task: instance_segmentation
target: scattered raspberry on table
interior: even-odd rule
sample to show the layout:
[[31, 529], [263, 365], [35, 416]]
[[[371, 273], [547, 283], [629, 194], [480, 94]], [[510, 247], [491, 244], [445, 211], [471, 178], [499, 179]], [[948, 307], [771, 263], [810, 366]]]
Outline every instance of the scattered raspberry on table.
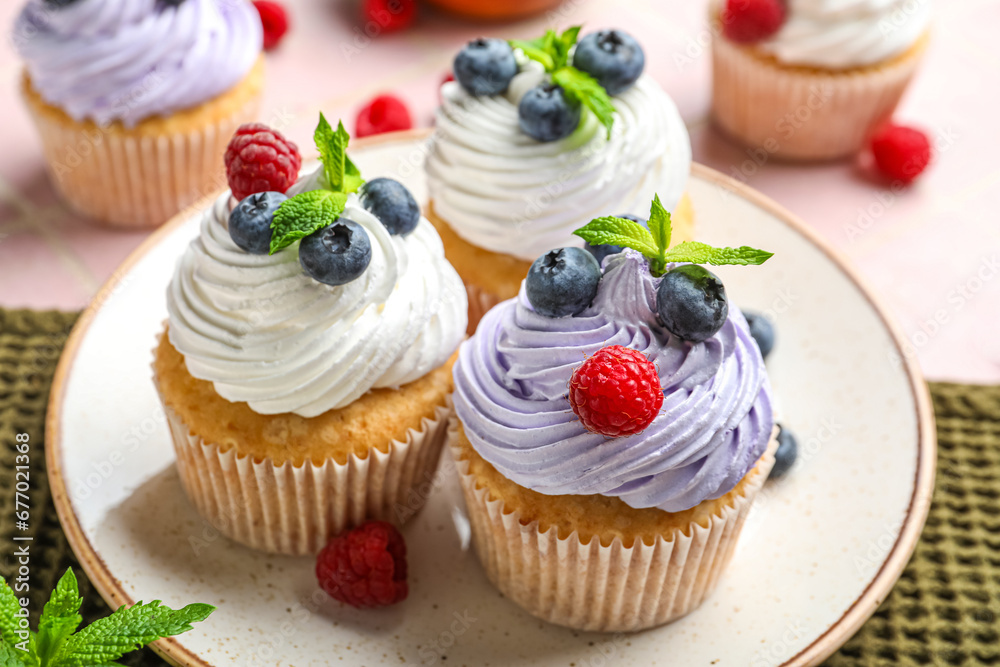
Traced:
[[229, 143], [224, 158], [228, 182], [235, 199], [241, 200], [252, 194], [269, 191], [284, 193], [296, 182], [301, 164], [301, 158], [297, 146], [278, 132], [261, 123], [253, 123], [240, 126]]
[[899, 125], [889, 124], [878, 131], [872, 138], [871, 147], [876, 166], [883, 174], [892, 179], [910, 183], [925, 170], [931, 161], [932, 151], [930, 140], [924, 132], [915, 128]]
[[384, 521], [370, 521], [354, 529], [346, 531], [333, 538], [318, 555], [316, 565], [316, 575], [322, 589], [335, 599], [358, 608], [375, 608], [395, 604], [405, 599], [408, 593], [406, 547], [402, 536], [394, 526]]
[[263, 28], [263, 46], [265, 50], [270, 50], [276, 47], [288, 31], [289, 23], [287, 11], [281, 3], [270, 0], [254, 0], [253, 4], [260, 15]]
[[571, 377], [569, 397], [573, 411], [589, 431], [610, 437], [623, 437], [641, 432], [653, 421], [662, 406], [664, 397], [656, 367], [642, 352], [619, 345], [613, 345], [600, 350], [578, 367]]
[[356, 121], [355, 136], [362, 137], [374, 135], [382, 133], [409, 129], [413, 127], [412, 119], [409, 110], [403, 101], [392, 95], [378, 95], [359, 111]]
[[378, 25], [381, 32], [393, 32], [409, 27], [414, 21], [416, 17], [417, 6], [415, 0], [362, 0], [362, 12], [365, 19]]

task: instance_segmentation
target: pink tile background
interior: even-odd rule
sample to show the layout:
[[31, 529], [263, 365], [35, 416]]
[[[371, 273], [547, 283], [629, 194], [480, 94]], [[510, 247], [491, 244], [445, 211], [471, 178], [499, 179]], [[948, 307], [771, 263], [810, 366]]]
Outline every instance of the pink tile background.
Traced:
[[[1000, 229], [995, 223], [1000, 206], [1000, 130], [995, 118], [995, 85], [1000, 79], [1000, 51], [996, 47], [995, 25], [1000, 24], [1000, 0], [939, 0], [935, 5], [934, 43], [897, 117], [925, 128], [940, 141], [936, 162], [918, 183], [896, 197], [859, 162], [811, 166], [768, 164], [742, 172], [742, 179], [797, 213], [849, 257], [887, 303], [909, 337], [926, 375], [933, 380], [1000, 382], [1000, 267]], [[423, 8], [416, 27], [401, 34], [378, 36], [365, 45], [357, 1], [289, 0], [294, 28], [279, 50], [269, 55], [269, 84], [263, 120], [276, 124], [301, 145], [308, 146], [317, 111], [347, 119], [350, 128], [357, 109], [377, 92], [392, 91], [408, 101], [418, 126], [429, 125], [437, 97], [437, 86], [459, 45], [479, 34], [506, 36], [539, 34], [553, 19], [544, 16], [514, 24], [478, 26]], [[44, 173], [36, 135], [16, 93], [21, 64], [6, 39], [0, 46], [0, 86], [5, 102], [0, 115], [0, 307], [80, 309], [145, 234], [105, 231], [76, 218], [57, 200]], [[721, 137], [708, 122], [710, 74], [704, 0], [567, 0], [553, 21], [558, 25], [619, 26], [633, 33], [647, 48], [647, 68], [675, 98], [690, 128], [696, 160], [728, 174], [738, 173], [750, 156]], [[9, 26], [21, 3], [0, 2], [0, 26]]]

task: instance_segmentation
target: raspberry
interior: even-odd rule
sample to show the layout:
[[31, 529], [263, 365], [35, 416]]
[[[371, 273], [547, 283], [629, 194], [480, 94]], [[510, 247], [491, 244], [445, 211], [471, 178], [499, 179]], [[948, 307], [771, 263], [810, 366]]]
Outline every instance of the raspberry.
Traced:
[[932, 153], [930, 141], [925, 133], [914, 128], [890, 124], [879, 130], [872, 139], [871, 147], [876, 165], [881, 172], [892, 179], [908, 184], [924, 171], [930, 162]]
[[656, 368], [641, 352], [618, 345], [613, 345], [602, 349], [585, 361], [574, 373], [570, 381], [569, 399], [574, 412], [589, 431], [610, 437], [620, 437], [636, 434], [648, 427], [660, 410], [664, 397]]
[[359, 111], [356, 121], [355, 137], [363, 137], [388, 132], [410, 129], [413, 125], [410, 113], [404, 102], [392, 95], [381, 95], [376, 97]]
[[253, 4], [260, 15], [264, 33], [263, 46], [265, 50], [269, 50], [277, 46], [288, 30], [289, 24], [287, 12], [283, 5], [271, 0], [254, 0]]
[[416, 0], [363, 0], [362, 7], [362, 12], [365, 19], [378, 25], [381, 32], [394, 32], [405, 28], [412, 24], [416, 16]]
[[784, 0], [728, 0], [721, 16], [723, 34], [730, 40], [740, 43], [749, 43], [756, 42], [768, 37], [777, 32], [785, 21], [786, 10]]
[[372, 608], [391, 605], [404, 600], [408, 595], [407, 577], [406, 547], [402, 536], [394, 526], [383, 521], [369, 521], [354, 529], [343, 532], [331, 539], [317, 557], [316, 574], [321, 588], [335, 599], [358, 608]]
[[229, 143], [224, 158], [228, 182], [234, 196], [238, 201], [254, 193], [269, 191], [285, 193], [296, 181], [301, 164], [301, 158], [296, 145], [286, 139], [278, 132], [261, 123], [253, 123], [240, 126]]

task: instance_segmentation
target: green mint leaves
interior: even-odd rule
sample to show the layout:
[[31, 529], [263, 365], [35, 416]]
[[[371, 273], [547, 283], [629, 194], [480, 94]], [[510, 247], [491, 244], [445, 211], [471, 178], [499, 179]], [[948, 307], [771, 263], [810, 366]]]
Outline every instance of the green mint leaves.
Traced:
[[284, 202], [275, 214], [271, 224], [272, 234], [269, 254], [273, 254], [289, 246], [293, 243], [333, 223], [343, 211], [349, 194], [358, 191], [364, 183], [359, 170], [346, 153], [350, 138], [342, 123], [334, 130], [322, 113], [313, 137], [324, 168], [324, 176], [329, 188], [301, 193]]
[[275, 213], [272, 223], [272, 235], [269, 254], [274, 254], [295, 242], [335, 222], [343, 211], [347, 200], [347, 193], [325, 190], [316, 190], [301, 193], [283, 203]]
[[684, 242], [671, 248], [672, 225], [670, 216], [656, 194], [652, 203], [647, 229], [640, 224], [627, 219], [609, 216], [595, 219], [573, 233], [592, 245], [615, 245], [631, 248], [641, 253], [649, 260], [651, 273], [658, 277], [665, 272], [667, 263], [685, 263], [719, 265], [760, 265], [774, 254], [746, 246], [735, 248], [728, 247], [718, 248], [699, 242]]
[[[22, 608], [7, 582], [0, 580], [0, 667], [107, 667], [127, 653], [158, 639], [183, 633], [192, 629], [192, 623], [204, 621], [216, 608], [206, 604], [191, 604], [177, 611], [165, 606], [158, 600], [145, 604], [140, 602], [128, 608], [123, 606], [105, 618], [98, 620], [77, 632], [82, 619], [78, 611], [82, 602], [73, 572], [70, 568], [61, 578], [41, 614], [37, 634], [19, 627], [17, 614]], [[28, 639], [21, 639], [19, 632], [27, 634]]]
[[613, 115], [615, 110], [610, 97], [603, 87], [590, 75], [572, 66], [569, 60], [570, 51], [577, 41], [581, 26], [573, 26], [559, 35], [550, 28], [543, 37], [533, 40], [510, 40], [510, 47], [522, 49], [525, 56], [540, 63], [551, 76], [552, 82], [561, 87], [570, 98], [590, 109], [606, 129], [609, 137], [614, 120]]

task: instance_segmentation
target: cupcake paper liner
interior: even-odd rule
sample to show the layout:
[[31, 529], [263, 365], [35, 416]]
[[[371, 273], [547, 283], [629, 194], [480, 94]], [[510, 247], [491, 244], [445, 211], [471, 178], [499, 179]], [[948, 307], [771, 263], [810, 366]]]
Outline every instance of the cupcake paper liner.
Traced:
[[[391, 440], [387, 453], [373, 448], [363, 457], [352, 453], [344, 465], [328, 458], [320, 466], [309, 460], [297, 466], [288, 461], [279, 465], [269, 459], [257, 460], [247, 455], [239, 455], [232, 446], [227, 450], [194, 434], [176, 412], [161, 399], [177, 457], [177, 467], [185, 492], [201, 517], [226, 536], [249, 547], [263, 551], [291, 555], [314, 555], [342, 530], [376, 518], [401, 526], [421, 509], [428, 498], [453, 410], [450, 402], [435, 408], [434, 419], [423, 418], [420, 430], [409, 429], [405, 441]], [[160, 387], [154, 370], [154, 385]]]
[[[518, 511], [508, 511], [501, 500], [491, 498], [486, 488], [477, 488], [476, 478], [468, 473], [469, 461], [459, 460], [457, 465], [472, 529], [474, 547], [489, 579], [503, 594], [535, 616], [552, 623], [584, 631], [630, 632], [661, 625], [683, 616], [698, 607], [714, 589], [732, 554], [752, 504], [774, 463], [775, 438], [757, 465], [758, 474], [743, 488], [743, 493], [711, 518], [708, 528], [693, 523], [687, 535], [677, 530], [669, 540], [659, 536], [651, 546], [639, 539], [630, 547], [625, 547], [617, 536], [609, 546], [603, 546], [596, 537], [584, 545], [576, 532], [560, 540], [556, 526], [542, 532], [537, 521], [523, 525]], [[458, 420], [453, 416], [448, 429], [449, 442], [457, 436]]]
[[468, 323], [467, 334], [470, 336], [474, 334], [479, 323], [488, 311], [503, 301], [500, 297], [473, 284], [466, 283], [465, 287], [467, 292], [469, 306], [468, 313]]
[[759, 152], [758, 162], [772, 157], [795, 160], [827, 160], [847, 157], [858, 153], [878, 126], [890, 118], [916, 69], [926, 45], [926, 36], [906, 53], [883, 64], [843, 71], [784, 66], [720, 36], [713, 38], [713, 116], [724, 131]]
[[259, 94], [226, 117], [181, 131], [154, 135], [118, 127], [106, 131], [91, 123], [80, 123], [45, 112], [31, 95], [25, 95], [41, 139], [49, 173], [60, 195], [79, 213], [111, 227], [141, 229], [156, 227], [195, 202], [224, 188], [226, 180], [222, 159], [229, 141], [239, 125], [256, 119], [259, 108]]

